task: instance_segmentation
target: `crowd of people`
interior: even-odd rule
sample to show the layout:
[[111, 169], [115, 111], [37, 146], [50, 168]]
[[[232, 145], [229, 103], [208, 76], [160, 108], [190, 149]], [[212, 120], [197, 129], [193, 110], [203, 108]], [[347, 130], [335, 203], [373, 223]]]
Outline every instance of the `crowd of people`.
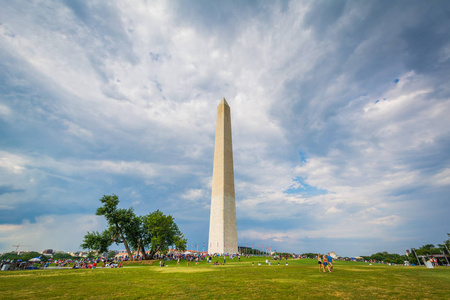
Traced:
[[106, 268], [119, 268], [123, 267], [123, 262], [121, 261], [110, 260], [104, 259], [105, 260], [99, 259], [91, 261], [80, 261], [82, 262], [75, 261], [72, 268], [75, 269], [96, 269], [97, 267]]
[[[207, 264], [217, 265], [222, 264], [219, 260], [223, 260], [223, 264], [226, 264], [227, 257], [231, 260], [237, 259], [239, 262], [241, 259], [241, 254], [224, 254], [206, 255], [201, 253], [199, 254], [181, 254], [159, 255], [154, 257], [160, 260], [159, 264], [162, 267], [166, 266], [165, 262], [167, 261], [176, 260], [178, 266], [183, 260], [187, 262], [187, 267], [194, 262], [196, 266], [200, 262], [206, 261]], [[244, 257], [250, 257], [248, 255]], [[213, 258], [215, 260], [213, 263]]]
[[37, 267], [35, 262], [24, 261], [18, 260], [2, 260], [0, 263], [0, 270], [19, 270], [36, 269]]
[[119, 268], [123, 267], [123, 262], [116, 260], [109, 260], [105, 258], [90, 259], [88, 258], [82, 258], [78, 260], [67, 259], [63, 259], [52, 261], [51, 260], [46, 262], [40, 261], [32, 261], [10, 260], [2, 260], [0, 263], [0, 270], [27, 270], [36, 269], [59, 268], [86, 269], [107, 268]]

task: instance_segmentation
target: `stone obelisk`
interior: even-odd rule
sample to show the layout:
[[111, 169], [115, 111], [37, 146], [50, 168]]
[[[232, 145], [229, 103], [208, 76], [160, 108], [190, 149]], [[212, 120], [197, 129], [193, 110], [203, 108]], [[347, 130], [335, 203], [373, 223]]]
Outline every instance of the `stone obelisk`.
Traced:
[[214, 158], [211, 204], [208, 254], [214, 254], [216, 253], [221, 254], [227, 253], [231, 254], [238, 253], [236, 215], [233, 162], [233, 160], [230, 108], [224, 97], [217, 108], [217, 113]]

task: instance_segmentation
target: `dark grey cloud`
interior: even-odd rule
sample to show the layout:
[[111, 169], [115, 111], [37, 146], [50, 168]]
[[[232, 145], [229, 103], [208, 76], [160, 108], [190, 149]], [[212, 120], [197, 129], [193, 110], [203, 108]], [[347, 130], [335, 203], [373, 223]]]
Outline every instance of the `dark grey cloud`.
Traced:
[[226, 46], [234, 43], [236, 39], [248, 25], [252, 25], [247, 22], [256, 18], [265, 20], [271, 23], [271, 10], [287, 11], [289, 5], [289, 1], [262, 2], [260, 1], [212, 1], [201, 0], [188, 2], [184, 1], [174, 1], [170, 2], [176, 13], [179, 24], [183, 26], [192, 26], [199, 32], [216, 38]]
[[450, 58], [442, 58], [442, 50], [449, 45], [449, 38], [448, 33], [450, 30], [450, 21], [448, 17], [450, 13], [450, 3], [446, 1], [441, 2], [420, 2], [416, 9], [415, 22], [404, 29], [401, 33], [401, 39], [404, 43], [403, 55], [407, 67], [421, 73], [428, 73], [435, 72], [439, 70], [448, 70], [450, 62]]
[[320, 36], [324, 35], [327, 30], [332, 26], [335, 25], [336, 21], [343, 15], [346, 4], [346, 0], [339, 0], [335, 1], [315, 1], [309, 9], [303, 20], [303, 23], [306, 28], [310, 28], [315, 31], [316, 35]]
[[12, 185], [0, 185], [0, 195], [6, 194], [9, 193], [18, 193], [26, 191], [23, 189], [14, 188]]
[[432, 143], [421, 148], [412, 149], [404, 151], [398, 157], [397, 163], [408, 165], [411, 169], [421, 171], [424, 175], [431, 176], [434, 174], [439, 173], [450, 166], [450, 150], [450, 134], [440, 136]]

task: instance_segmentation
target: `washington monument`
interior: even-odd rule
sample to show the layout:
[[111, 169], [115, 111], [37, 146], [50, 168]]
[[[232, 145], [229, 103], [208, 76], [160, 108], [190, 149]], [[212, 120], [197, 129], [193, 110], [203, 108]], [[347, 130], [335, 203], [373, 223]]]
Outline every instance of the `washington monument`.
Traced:
[[217, 253], [221, 254], [226, 253], [238, 253], [236, 215], [233, 162], [231, 123], [230, 108], [224, 97], [217, 108], [217, 115], [215, 141], [214, 159], [212, 189], [210, 218], [209, 241], [208, 253], [212, 254]]

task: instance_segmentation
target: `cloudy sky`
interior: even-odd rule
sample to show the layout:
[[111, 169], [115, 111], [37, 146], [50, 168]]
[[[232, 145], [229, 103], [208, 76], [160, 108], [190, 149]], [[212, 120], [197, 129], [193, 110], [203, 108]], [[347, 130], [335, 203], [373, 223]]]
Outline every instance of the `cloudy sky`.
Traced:
[[368, 255], [381, 251], [403, 253], [407, 248], [444, 242], [450, 229], [450, 1], [132, 1], [69, 1], [2, 1], [0, 13], [0, 252], [16, 250], [13, 245], [22, 244], [22, 250], [78, 250], [85, 232], [105, 229], [105, 221], [94, 214], [102, 195], [117, 194], [122, 208], [133, 207], [138, 214], [146, 214], [157, 209], [172, 215], [188, 239], [189, 248], [208, 243], [209, 217], [216, 109], [223, 96], [230, 105], [232, 120], [238, 235], [239, 243], [244, 246], [271, 245], [274, 249], [299, 253], [332, 251], [345, 256]]

